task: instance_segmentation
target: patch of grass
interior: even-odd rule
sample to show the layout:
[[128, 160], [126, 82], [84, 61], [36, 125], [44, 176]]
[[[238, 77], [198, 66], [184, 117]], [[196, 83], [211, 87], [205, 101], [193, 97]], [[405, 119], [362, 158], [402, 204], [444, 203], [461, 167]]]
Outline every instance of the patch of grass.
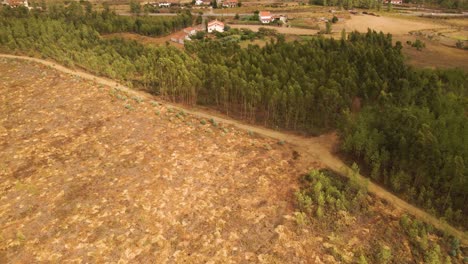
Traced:
[[128, 100], [127, 99], [127, 97], [126, 96], [121, 94], [117, 94], [116, 97], [121, 100], [124, 101]]
[[151, 105], [155, 107], [159, 106], [159, 103], [155, 101], [151, 101]]
[[202, 119], [201, 121], [200, 119], [200, 124], [203, 125], [204, 125], [206, 124], [206, 120]]
[[130, 110], [134, 110], [134, 109], [130, 104], [126, 104], [125, 107], [126, 109]]
[[298, 225], [301, 226], [307, 225], [308, 223], [307, 215], [303, 212], [296, 212], [294, 213], [295, 215], [296, 224]]
[[16, 237], [19, 242], [23, 242], [27, 239], [26, 238], [22, 232], [21, 231], [17, 231], [16, 236]]
[[217, 127], [218, 125], [218, 123], [212, 118], [211, 117], [210, 122], [214, 127]]
[[35, 195], [39, 193], [39, 191], [36, 186], [30, 184], [26, 184], [19, 182], [17, 182], [15, 186], [16, 189], [20, 191], [25, 191], [31, 194]]
[[139, 103], [143, 102], [143, 99], [141, 97], [135, 96], [131, 98], [136, 102]]

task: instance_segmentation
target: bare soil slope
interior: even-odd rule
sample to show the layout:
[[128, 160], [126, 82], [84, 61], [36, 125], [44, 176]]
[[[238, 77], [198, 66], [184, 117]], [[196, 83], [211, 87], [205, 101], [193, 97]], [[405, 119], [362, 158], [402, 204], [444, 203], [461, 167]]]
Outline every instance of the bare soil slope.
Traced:
[[298, 173], [290, 147], [276, 145], [274, 140], [250, 137], [246, 133], [221, 124], [214, 126], [208, 122], [204, 125], [197, 119], [161, 105], [156, 106], [116, 90], [110, 90], [47, 68], [27, 63], [0, 59], [0, 70], [2, 78], [0, 91], [1, 111], [0, 156], [1, 164], [0, 179], [0, 225], [1, 235], [0, 246], [5, 258], [12, 262], [76, 260], [80, 259], [85, 262], [129, 260], [157, 263], [168, 260], [178, 262], [185, 259], [229, 261], [238, 261], [277, 250], [278, 256], [285, 259], [294, 258], [293, 254], [279, 243], [275, 229], [286, 221], [284, 216], [291, 212], [290, 197]]

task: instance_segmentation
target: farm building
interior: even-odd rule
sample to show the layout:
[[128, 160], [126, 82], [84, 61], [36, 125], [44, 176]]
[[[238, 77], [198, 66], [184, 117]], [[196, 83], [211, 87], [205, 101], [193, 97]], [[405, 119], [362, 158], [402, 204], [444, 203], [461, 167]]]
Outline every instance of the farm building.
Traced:
[[28, 1], [26, 0], [5, 0], [1, 3], [4, 5], [7, 5], [11, 7], [13, 7], [24, 6], [29, 8]]
[[227, 8], [232, 8], [237, 7], [239, 3], [238, 4], [238, 0], [225, 0], [224, 2], [223, 0], [222, 7]]
[[200, 6], [209, 6], [211, 5], [211, 1], [209, 0], [196, 0], [195, 3], [195, 5]]
[[172, 42], [178, 43], [183, 45], [185, 40], [190, 40], [189, 35], [188, 37], [187, 33], [180, 33], [176, 34], [175, 33], [172, 37], [171, 35], [171, 41], [174, 41]]
[[188, 27], [184, 29], [183, 28], [183, 32], [178, 33], [171, 36], [171, 41], [181, 44], [184, 44], [185, 41], [189, 41], [192, 39], [189, 37], [196, 35], [198, 31], [199, 32], [204, 31], [203, 27], [201, 26], [198, 26], [194, 27]]
[[260, 22], [264, 24], [268, 24], [268, 23], [272, 22], [273, 17], [272, 16], [270, 12], [268, 11], [261, 11], [259, 14], [259, 18]]
[[287, 16], [283, 15], [273, 15], [272, 18], [271, 22], [272, 21], [278, 20], [284, 23], [288, 22], [287, 21]]
[[164, 2], [159, 2], [158, 5], [160, 8], [169, 8], [171, 5], [171, 3], [166, 1], [162, 1]]
[[224, 32], [224, 23], [220, 21], [216, 20], [212, 20], [214, 21], [209, 22], [207, 28], [208, 33], [211, 33], [215, 31], [220, 32]]
[[403, 2], [402, 0], [386, 0], [384, 1], [387, 5], [390, 1], [391, 4], [401, 5]]
[[196, 35], [197, 32], [204, 31], [203, 27], [202, 26], [198, 26], [196, 27], [189, 27], [184, 29], [183, 31], [187, 34], [188, 34], [189, 37], [192, 36]]

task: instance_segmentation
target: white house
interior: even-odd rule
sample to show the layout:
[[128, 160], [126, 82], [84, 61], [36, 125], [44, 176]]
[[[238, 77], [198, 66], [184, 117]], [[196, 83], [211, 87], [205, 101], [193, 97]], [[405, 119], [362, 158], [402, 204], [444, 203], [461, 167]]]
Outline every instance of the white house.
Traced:
[[222, 3], [222, 7], [227, 8], [234, 8], [238, 6], [238, 0], [224, 0]]
[[162, 2], [159, 2], [158, 4], [161, 9], [161, 7], [165, 8], [169, 8], [171, 5], [171, 3], [166, 1]]
[[200, 6], [209, 6], [211, 5], [211, 1], [209, 0], [196, 0], [195, 3], [195, 5]]
[[25, 6], [25, 7], [29, 8], [28, 1], [26, 0], [4, 0], [3, 3], [5, 5], [7, 5], [11, 7]]
[[259, 18], [260, 22], [264, 24], [268, 24], [268, 23], [272, 22], [272, 16], [270, 12], [268, 11], [261, 11], [259, 14]]
[[208, 23], [207, 29], [208, 33], [211, 33], [215, 31], [220, 32], [224, 32], [224, 28], [225, 26], [223, 22], [217, 20], [217, 19]]

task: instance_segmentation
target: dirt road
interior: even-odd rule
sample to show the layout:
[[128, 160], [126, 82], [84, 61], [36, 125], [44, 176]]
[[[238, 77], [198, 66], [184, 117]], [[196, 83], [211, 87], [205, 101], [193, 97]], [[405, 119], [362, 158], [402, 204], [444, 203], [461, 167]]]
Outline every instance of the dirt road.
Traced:
[[242, 28], [246, 28], [252, 30], [256, 32], [261, 28], [273, 29], [277, 31], [282, 34], [304, 35], [315, 35], [320, 31], [312, 29], [292, 28], [282, 27], [263, 25], [236, 25], [234, 24], [229, 26], [232, 28], [237, 28], [241, 29]]
[[[182, 109], [187, 112], [196, 116], [204, 118], [214, 118], [219, 122], [233, 125], [241, 129], [253, 132], [263, 136], [285, 141], [295, 146], [300, 155], [305, 159], [321, 162], [331, 169], [346, 175], [346, 171], [350, 170], [347, 165], [332, 153], [333, 146], [330, 142], [333, 135], [326, 135], [318, 137], [304, 137], [276, 131], [245, 123], [198, 110], [184, 108], [180, 106], [165, 103], [173, 107]], [[412, 205], [404, 201], [376, 184], [369, 182], [368, 187], [369, 192], [380, 198], [384, 199], [397, 208], [407, 212], [439, 229], [459, 238], [463, 245], [468, 245], [468, 236], [467, 234], [441, 221], [435, 217]], [[32, 61], [51, 67], [62, 72], [93, 81], [99, 84], [117, 88], [146, 99], [152, 98], [153, 99], [151, 95], [140, 91], [136, 91], [107, 78], [99, 77], [82, 71], [70, 69], [53, 62], [30, 57], [0, 54], [0, 57], [5, 58], [18, 59]], [[364, 181], [366, 178], [359, 174], [360, 179]]]

